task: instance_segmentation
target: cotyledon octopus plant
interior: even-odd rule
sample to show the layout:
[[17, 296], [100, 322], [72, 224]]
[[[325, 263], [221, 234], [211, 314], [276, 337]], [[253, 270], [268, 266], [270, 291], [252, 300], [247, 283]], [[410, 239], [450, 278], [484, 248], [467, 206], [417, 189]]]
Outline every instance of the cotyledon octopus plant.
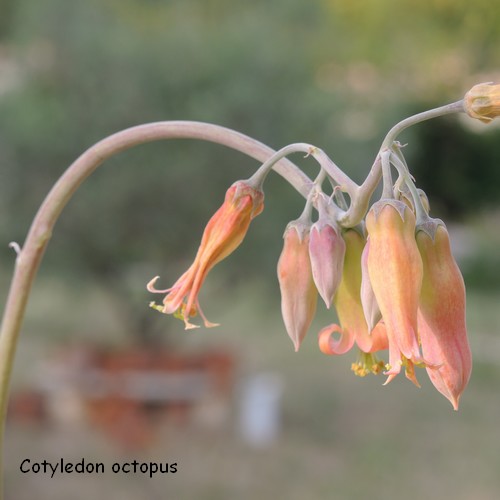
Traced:
[[[171, 314], [183, 320], [186, 329], [196, 328], [191, 319], [199, 314], [206, 327], [218, 326], [206, 318], [199, 303], [198, 294], [209, 271], [242, 243], [252, 219], [263, 211], [263, 183], [269, 171], [280, 159], [294, 152], [304, 152], [316, 159], [321, 169], [316, 179], [311, 183], [302, 215], [287, 225], [284, 234], [284, 246], [278, 262], [277, 271], [281, 294], [281, 309], [286, 330], [297, 351], [311, 324], [319, 295], [328, 308], [334, 305], [339, 323], [326, 326], [319, 332], [319, 348], [327, 355], [342, 355], [356, 346], [358, 357], [351, 369], [359, 376], [384, 373], [387, 384], [404, 369], [406, 377], [418, 386], [415, 367], [424, 367], [434, 387], [447, 398], [456, 410], [471, 373], [472, 363], [466, 329], [464, 281], [451, 251], [448, 231], [443, 221], [430, 217], [428, 199], [423, 191], [417, 188], [404, 157], [402, 147], [394, 138], [401, 130], [422, 120], [456, 112], [463, 112], [486, 123], [500, 115], [500, 85], [480, 84], [472, 88], [461, 101], [410, 117], [394, 127], [388, 134], [364, 183], [358, 186], [317, 147], [301, 143], [288, 146], [274, 154], [249, 179], [236, 181], [227, 191], [224, 202], [208, 222], [193, 264], [169, 289], [156, 289], [158, 275], [146, 285], [149, 292], [166, 294], [161, 305], [151, 302], [151, 307], [165, 314]], [[381, 180], [383, 189], [381, 198], [369, 207], [370, 198]], [[381, 360], [380, 351], [388, 351], [388, 360]], [[343, 193], [349, 195], [349, 206]]]

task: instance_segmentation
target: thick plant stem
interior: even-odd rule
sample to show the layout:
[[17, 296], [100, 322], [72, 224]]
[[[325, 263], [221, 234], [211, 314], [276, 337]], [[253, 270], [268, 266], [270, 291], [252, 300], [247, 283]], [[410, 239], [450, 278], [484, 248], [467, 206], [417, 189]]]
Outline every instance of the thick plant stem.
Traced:
[[[274, 150], [247, 136], [226, 128], [206, 123], [182, 121], [172, 121], [146, 124], [121, 131], [102, 140], [87, 150], [67, 169], [48, 194], [35, 217], [24, 244], [18, 252], [15, 268], [0, 330], [0, 475], [3, 468], [4, 431], [9, 388], [17, 341], [30, 291], [40, 263], [59, 215], [69, 200], [83, 181], [109, 157], [137, 145], [157, 140], [172, 139], [197, 139], [213, 142], [235, 149], [263, 162], [273, 154]], [[283, 159], [275, 164], [275, 170], [284, 177], [306, 198], [313, 182], [288, 160]], [[0, 500], [3, 498], [3, 482], [0, 477]]]

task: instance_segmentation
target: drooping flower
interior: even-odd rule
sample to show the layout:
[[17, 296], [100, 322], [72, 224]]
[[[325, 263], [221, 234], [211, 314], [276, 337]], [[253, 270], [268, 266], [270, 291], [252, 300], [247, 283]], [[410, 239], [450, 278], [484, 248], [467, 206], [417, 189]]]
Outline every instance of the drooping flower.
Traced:
[[152, 303], [152, 307], [166, 314], [173, 314], [183, 319], [187, 330], [196, 326], [189, 322], [189, 318], [199, 313], [207, 327], [217, 326], [207, 320], [202, 311], [199, 304], [198, 295], [202, 285], [209, 271], [218, 263], [234, 251], [242, 243], [252, 219], [262, 212], [264, 196], [263, 192], [246, 181], [236, 181], [227, 191], [223, 205], [219, 208], [209, 221], [204, 231], [200, 245], [193, 263], [171, 288], [164, 290], [157, 290], [154, 286], [159, 276], [155, 277], [148, 283], [147, 288], [152, 293], [167, 293], [163, 301], [163, 306]]
[[427, 362], [432, 363], [435, 367], [427, 367], [427, 372], [433, 384], [452, 404], [457, 411], [460, 397], [468, 382], [472, 366], [471, 354], [466, 331], [465, 308], [465, 288], [462, 276], [451, 252], [448, 232], [442, 223], [438, 223], [432, 232], [417, 229], [416, 240], [422, 259], [424, 272], [420, 299], [418, 325], [423, 354]]
[[401, 366], [406, 366], [406, 376], [418, 386], [414, 373], [414, 364], [422, 364], [424, 361], [420, 353], [417, 332], [417, 314], [423, 271], [422, 262], [415, 239], [415, 215], [403, 202], [395, 200], [381, 200], [373, 205], [366, 218], [366, 224], [370, 239], [370, 245], [367, 262], [370, 281], [385, 324], [389, 345], [389, 370], [385, 373], [389, 375], [388, 382], [400, 372]]
[[281, 295], [281, 307], [283, 319], [287, 332], [293, 343], [297, 352], [309, 328], [315, 314], [317, 302], [317, 290], [313, 279], [309, 251], [310, 226], [299, 220], [289, 223], [284, 234], [284, 246], [278, 262], [277, 271]]
[[322, 329], [319, 334], [319, 347], [323, 353], [331, 355], [342, 355], [351, 349], [355, 343], [363, 353], [369, 353], [387, 348], [384, 328], [376, 329], [373, 335], [370, 335], [363, 311], [360, 294], [362, 277], [361, 264], [361, 258], [365, 242], [364, 236], [355, 228], [344, 231], [343, 236], [346, 246], [342, 278], [334, 299], [334, 303], [340, 325], [332, 324]]
[[345, 243], [340, 233], [340, 229], [335, 222], [329, 215], [326, 210], [326, 202], [323, 196], [318, 197], [318, 208], [319, 216], [318, 221], [313, 224], [310, 231], [309, 248], [313, 279], [319, 293], [325, 303], [327, 308], [330, 308], [333, 298], [341, 280], [345, 251]]

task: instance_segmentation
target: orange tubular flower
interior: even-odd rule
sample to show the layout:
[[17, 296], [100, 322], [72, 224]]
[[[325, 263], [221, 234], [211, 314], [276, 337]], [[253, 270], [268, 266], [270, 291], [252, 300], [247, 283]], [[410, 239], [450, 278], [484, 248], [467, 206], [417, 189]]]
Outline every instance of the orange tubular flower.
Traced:
[[309, 252], [309, 228], [301, 222], [296, 221], [289, 224], [284, 234], [284, 246], [278, 262], [277, 271], [281, 294], [281, 306], [283, 318], [287, 332], [293, 343], [297, 352], [309, 328], [315, 314], [317, 302], [317, 290], [313, 280]]
[[195, 315], [199, 312], [207, 327], [217, 326], [206, 319], [200, 307], [198, 300], [198, 295], [202, 285], [209, 271], [218, 263], [234, 251], [242, 242], [247, 232], [251, 220], [262, 212], [264, 196], [262, 191], [252, 186], [246, 181], [237, 181], [228, 190], [223, 204], [212, 217], [205, 228], [199, 248], [193, 263], [171, 288], [164, 290], [157, 290], [154, 285], [159, 276], [154, 278], [148, 283], [147, 288], [152, 293], [167, 293], [162, 306], [151, 303], [152, 307], [166, 314], [173, 314], [182, 318], [187, 329], [198, 327], [189, 322], [189, 317]]
[[[374, 352], [386, 348], [385, 333], [382, 328], [370, 335], [363, 311], [360, 294], [362, 276], [361, 265], [361, 258], [365, 242], [364, 238], [357, 230], [351, 229], [344, 232], [343, 236], [346, 246], [342, 278], [334, 299], [334, 303], [341, 326], [333, 324], [322, 329], [319, 334], [319, 347], [322, 352], [329, 355], [342, 355], [351, 349], [355, 342], [364, 353]], [[337, 333], [337, 338], [332, 337]]]
[[428, 362], [434, 364], [434, 367], [426, 367], [429, 377], [436, 388], [440, 392], [451, 402], [457, 411], [460, 397], [468, 382], [472, 366], [471, 354], [467, 338], [465, 316], [465, 286], [459, 269], [451, 253], [448, 232], [442, 224], [435, 229], [433, 239], [425, 230], [417, 231], [416, 239], [423, 263], [424, 272], [419, 309], [419, 331], [423, 355]]
[[401, 366], [405, 364], [407, 377], [418, 385], [414, 373], [414, 364], [423, 362], [420, 352], [417, 334], [417, 314], [423, 271], [422, 262], [415, 239], [415, 217], [412, 211], [402, 202], [394, 200], [381, 200], [373, 205], [365, 219], [370, 239], [370, 245], [367, 262], [370, 281], [386, 328], [389, 345], [389, 370], [385, 373], [389, 376], [387, 383], [400, 372]]

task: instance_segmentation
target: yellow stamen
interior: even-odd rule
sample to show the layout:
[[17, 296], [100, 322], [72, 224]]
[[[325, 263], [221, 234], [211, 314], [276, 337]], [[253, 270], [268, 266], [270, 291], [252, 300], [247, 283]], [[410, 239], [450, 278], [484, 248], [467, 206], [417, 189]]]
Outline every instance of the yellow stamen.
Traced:
[[378, 375], [385, 369], [387, 365], [382, 361], [377, 358], [375, 354], [371, 353], [366, 353], [360, 350], [357, 361], [351, 365], [351, 369], [356, 376], [364, 377], [370, 374]]
[[154, 301], [153, 301], [149, 303], [149, 307], [150, 307], [161, 312], [163, 312], [163, 306], [155, 303]]

